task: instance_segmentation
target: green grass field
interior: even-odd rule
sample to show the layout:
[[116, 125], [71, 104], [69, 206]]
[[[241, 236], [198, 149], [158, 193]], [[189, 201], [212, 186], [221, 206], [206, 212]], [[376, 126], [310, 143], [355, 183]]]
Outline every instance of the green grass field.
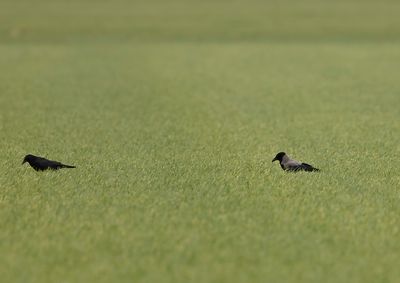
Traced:
[[[400, 47], [400, 4], [395, 1], [215, 1], [61, 1], [2, 1], [0, 5], [0, 271], [2, 282], [276, 282], [344, 282], [400, 282], [400, 133], [400, 84], [399, 77]], [[27, 152], [76, 165], [77, 169], [38, 173], [21, 162]], [[271, 159], [282, 149], [295, 158], [312, 164], [321, 169], [320, 173], [287, 174]]]

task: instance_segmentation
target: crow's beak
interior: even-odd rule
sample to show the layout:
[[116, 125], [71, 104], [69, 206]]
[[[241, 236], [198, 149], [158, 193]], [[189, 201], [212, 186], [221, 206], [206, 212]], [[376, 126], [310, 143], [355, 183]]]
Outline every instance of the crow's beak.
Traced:
[[27, 163], [26, 159], [24, 159], [21, 165], [23, 165], [26, 161]]
[[276, 156], [272, 161], [273, 162], [277, 160]]

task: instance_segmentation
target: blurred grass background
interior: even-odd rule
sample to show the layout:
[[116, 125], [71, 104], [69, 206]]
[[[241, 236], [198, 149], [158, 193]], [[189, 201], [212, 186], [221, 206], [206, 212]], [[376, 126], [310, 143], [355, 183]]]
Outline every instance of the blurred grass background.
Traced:
[[[400, 86], [398, 78], [399, 46], [399, 2], [393, 1], [40, 1], [0, 1], [0, 275], [3, 282], [372, 282], [399, 282], [398, 263], [400, 259], [399, 178]], [[282, 149], [301, 161], [308, 162], [322, 169], [321, 174], [286, 174], [270, 160]], [[27, 152], [77, 165], [77, 169], [38, 173], [20, 163]]]
[[285, 40], [329, 40], [398, 40], [400, 28], [400, 5], [399, 1], [345, 0], [330, 1], [320, 0], [291, 1], [293, 0], [267, 1], [252, 0], [248, 1], [227, 0], [209, 1], [176, 0], [168, 1], [120, 1], [95, 0], [77, 1], [23, 0], [13, 1], [3, 0], [0, 4], [0, 38], [2, 42], [23, 41], [36, 41], [53, 42], [106, 40], [189, 40], [212, 41], [237, 40], [259, 41], [276, 39]]

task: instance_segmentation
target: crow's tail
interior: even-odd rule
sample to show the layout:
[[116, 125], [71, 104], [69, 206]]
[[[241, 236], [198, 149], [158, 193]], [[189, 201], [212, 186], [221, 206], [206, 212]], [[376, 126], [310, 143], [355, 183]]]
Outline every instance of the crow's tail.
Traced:
[[76, 168], [76, 166], [74, 166], [62, 164], [62, 168]]

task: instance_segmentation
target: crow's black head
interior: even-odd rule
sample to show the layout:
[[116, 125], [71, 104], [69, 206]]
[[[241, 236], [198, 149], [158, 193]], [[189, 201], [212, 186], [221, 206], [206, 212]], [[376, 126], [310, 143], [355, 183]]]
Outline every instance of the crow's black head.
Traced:
[[284, 155], [285, 157], [286, 153], [284, 152], [279, 152], [272, 161], [273, 162], [277, 160], [280, 162], [282, 161]]
[[31, 163], [29, 162], [33, 161], [36, 157], [30, 154], [29, 154], [25, 156], [22, 163], [23, 164], [26, 162]]

